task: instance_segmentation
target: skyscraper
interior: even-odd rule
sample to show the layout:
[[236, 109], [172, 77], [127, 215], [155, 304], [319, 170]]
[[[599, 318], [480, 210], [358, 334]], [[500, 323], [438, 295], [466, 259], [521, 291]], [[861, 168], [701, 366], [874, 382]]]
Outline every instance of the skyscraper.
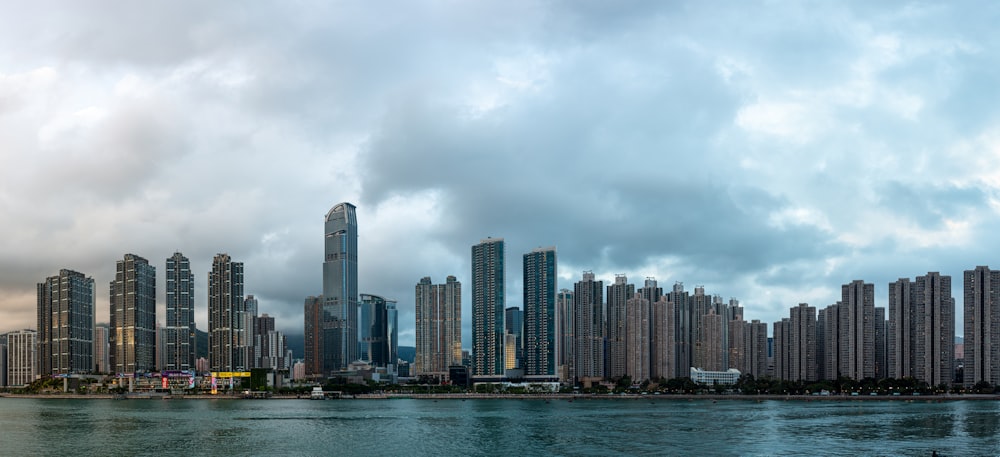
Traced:
[[635, 288], [633, 284], [628, 284], [626, 275], [617, 273], [614, 284], [607, 286], [606, 328], [605, 337], [607, 344], [607, 352], [605, 363], [606, 377], [610, 379], [618, 379], [626, 374], [626, 302], [635, 295]]
[[132, 254], [126, 254], [123, 260], [117, 261], [115, 278], [110, 284], [110, 331], [109, 335], [110, 355], [110, 372], [115, 373], [148, 373], [156, 370], [156, 314], [155, 269], [145, 258]]
[[194, 277], [191, 271], [189, 259], [179, 252], [175, 252], [172, 256], [166, 259], [166, 323], [165, 334], [166, 338], [164, 364], [165, 370], [193, 370], [195, 366], [196, 343], [195, 336], [196, 325], [194, 317]]
[[557, 352], [556, 326], [557, 318], [556, 310], [557, 288], [557, 263], [556, 248], [537, 248], [523, 256], [523, 302], [524, 306], [523, 343], [523, 352], [525, 375], [551, 378], [557, 376], [556, 364]]
[[505, 267], [504, 240], [500, 238], [487, 238], [472, 247], [472, 298], [473, 376], [504, 376], [504, 322], [505, 300]]
[[561, 289], [557, 297], [557, 333], [560, 342], [557, 349], [558, 353], [558, 358], [557, 362], [560, 381], [572, 381], [575, 376], [573, 369], [573, 362], [574, 358], [573, 354], [574, 340], [573, 326], [574, 321], [573, 306], [573, 292], [566, 289]]
[[842, 286], [842, 303], [839, 310], [839, 343], [840, 347], [839, 374], [857, 380], [876, 376], [876, 353], [874, 291], [874, 285], [860, 280], [856, 280]]
[[[650, 356], [651, 362], [651, 369], [650, 376], [654, 378], [672, 379], [678, 377], [676, 370], [676, 360], [675, 327], [674, 322], [675, 316], [674, 303], [670, 301], [668, 295], [659, 295], [659, 299], [651, 304], [651, 347], [652, 352]], [[643, 293], [643, 298], [651, 296]], [[648, 289], [648, 285], [643, 290]]]
[[603, 379], [605, 373], [604, 362], [604, 336], [603, 281], [595, 281], [595, 275], [589, 271], [584, 271], [582, 280], [574, 284], [573, 301], [574, 327], [573, 331], [575, 339], [573, 352], [575, 357], [574, 368], [577, 381], [586, 383]]
[[363, 338], [361, 342], [361, 359], [369, 361], [374, 367], [386, 367], [390, 362], [388, 317], [387, 300], [383, 297], [370, 294], [360, 294], [361, 302], [362, 317], [358, 327], [362, 329]]
[[219, 254], [214, 257], [212, 268], [208, 275], [208, 299], [209, 365], [211, 371], [241, 371], [249, 369], [246, 347], [248, 343], [246, 339], [244, 288], [244, 270], [242, 262], [233, 262], [228, 254]]
[[506, 333], [514, 336], [513, 340], [505, 337], [505, 341], [514, 341], [514, 346], [508, 346], [505, 342], [505, 352], [510, 356], [505, 356], [507, 360], [505, 364], [508, 369], [523, 367], [524, 347], [524, 335], [525, 331], [524, 320], [524, 311], [517, 307], [507, 307], [505, 310], [504, 327]]
[[257, 298], [252, 294], [248, 294], [244, 299], [244, 303], [242, 308], [243, 318], [243, 354], [242, 358], [243, 359], [247, 369], [256, 368], [261, 368], [257, 365], [259, 354], [259, 348], [255, 346], [258, 341], [257, 336], [257, 326], [259, 302]]
[[323, 296], [310, 296], [305, 298], [304, 303], [304, 366], [305, 376], [312, 377], [323, 377]]
[[93, 371], [93, 337], [95, 296], [93, 279], [73, 270], [62, 269], [57, 276], [52, 276], [37, 285], [37, 295], [38, 327], [37, 332], [39, 367], [38, 374], [43, 375], [85, 373]]
[[650, 357], [654, 352], [651, 344], [652, 338], [652, 310], [651, 303], [641, 294], [636, 294], [626, 301], [625, 314], [626, 325], [625, 338], [625, 367], [626, 373], [631, 379], [633, 383], [638, 383], [652, 378]]
[[775, 323], [774, 332], [776, 377], [783, 380], [796, 381], [816, 381], [818, 377], [816, 349], [817, 345], [816, 314], [816, 308], [802, 303], [790, 309], [789, 317]]
[[[388, 353], [388, 366], [390, 373], [397, 374], [398, 356], [398, 318], [397, 301], [386, 298], [386, 320], [387, 330], [386, 334]], [[462, 346], [459, 343], [459, 348]]]
[[415, 374], [432, 376], [444, 380], [451, 365], [460, 365], [462, 361], [461, 334], [461, 283], [453, 276], [448, 276], [445, 284], [433, 285], [430, 277], [423, 277], [415, 288], [415, 336], [416, 344], [415, 361], [413, 368]]
[[323, 266], [323, 303], [321, 331], [323, 370], [324, 375], [329, 376], [331, 372], [346, 369], [349, 364], [358, 358], [358, 263], [357, 244], [358, 230], [355, 205], [345, 202], [335, 205], [327, 214], [325, 220], [325, 260]]
[[1000, 323], [1000, 270], [990, 270], [988, 266], [978, 266], [973, 270], [966, 270], [963, 275], [964, 289], [964, 356], [963, 384], [968, 390], [980, 382], [987, 382], [995, 386], [1000, 383], [1000, 335], [998, 331], [998, 323]]

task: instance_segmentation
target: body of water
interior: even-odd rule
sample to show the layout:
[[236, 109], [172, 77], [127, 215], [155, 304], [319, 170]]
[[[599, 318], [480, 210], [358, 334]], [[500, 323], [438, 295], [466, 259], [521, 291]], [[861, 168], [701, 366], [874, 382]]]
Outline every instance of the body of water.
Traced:
[[432, 400], [418, 399], [313, 401], [307, 400], [79, 400], [0, 398], [0, 455], [284, 455], [307, 456], [336, 455], [432, 456], [485, 455], [910, 455], [1000, 455], [1000, 401], [861, 401], [645, 400]]

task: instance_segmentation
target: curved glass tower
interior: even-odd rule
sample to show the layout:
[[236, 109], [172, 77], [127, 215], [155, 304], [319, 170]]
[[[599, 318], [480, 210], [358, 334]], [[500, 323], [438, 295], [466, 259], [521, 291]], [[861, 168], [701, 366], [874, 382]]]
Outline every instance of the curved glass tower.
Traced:
[[330, 372], [346, 369], [348, 364], [358, 359], [358, 298], [357, 275], [357, 230], [356, 207], [350, 203], [345, 202], [335, 205], [327, 214], [325, 220], [325, 260], [323, 266], [323, 302], [321, 331], [322, 337], [322, 356], [323, 374], [329, 376]]

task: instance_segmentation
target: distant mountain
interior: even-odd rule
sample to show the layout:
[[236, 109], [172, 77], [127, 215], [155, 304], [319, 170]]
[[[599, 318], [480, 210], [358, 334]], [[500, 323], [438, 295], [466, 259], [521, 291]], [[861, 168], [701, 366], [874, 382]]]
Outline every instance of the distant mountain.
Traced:
[[195, 330], [196, 358], [208, 358], [208, 332], [197, 329]]
[[414, 363], [415, 357], [415, 347], [409, 346], [398, 346], [398, 357], [410, 363]]

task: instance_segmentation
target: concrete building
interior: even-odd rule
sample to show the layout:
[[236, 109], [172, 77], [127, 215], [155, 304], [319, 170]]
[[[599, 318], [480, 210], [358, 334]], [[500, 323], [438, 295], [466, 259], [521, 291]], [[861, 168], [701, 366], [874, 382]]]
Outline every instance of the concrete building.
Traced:
[[[679, 376], [676, 370], [676, 359], [675, 316], [674, 303], [670, 300], [668, 295], [659, 295], [658, 299], [651, 303], [651, 331], [650, 340], [651, 350], [650, 361], [651, 365], [650, 374], [651, 378], [661, 378], [668, 380]], [[651, 295], [642, 294], [645, 299]]]
[[195, 300], [194, 278], [190, 266], [190, 260], [180, 252], [176, 252], [166, 260], [166, 319], [164, 331], [165, 335], [165, 353], [162, 361], [163, 367], [167, 370], [191, 370], [195, 368], [196, 343]]
[[618, 379], [626, 374], [626, 315], [625, 311], [627, 300], [635, 296], [635, 288], [634, 284], [628, 284], [626, 274], [616, 274], [615, 283], [607, 286], [606, 292], [605, 339], [607, 347], [605, 362], [606, 379]]
[[707, 385], [731, 385], [736, 383], [741, 375], [740, 370], [732, 369], [724, 371], [708, 371], [692, 367], [690, 370], [690, 377], [695, 383]]
[[156, 372], [156, 270], [145, 258], [132, 254], [125, 254], [124, 259], [116, 262], [115, 279], [110, 282], [110, 331], [109, 335], [110, 355], [110, 372], [124, 374]]
[[987, 382], [995, 386], [1000, 384], [1000, 335], [997, 329], [997, 324], [1000, 320], [1000, 270], [992, 270], [987, 266], [978, 266], [973, 270], [966, 270], [963, 275], [964, 297], [964, 353], [963, 384], [968, 390], [980, 382]]
[[304, 377], [321, 378], [330, 375], [323, 372], [323, 296], [309, 296], [304, 299], [304, 358], [303, 363]]
[[462, 364], [461, 321], [461, 283], [453, 276], [448, 276], [444, 284], [433, 285], [430, 277], [423, 277], [415, 287], [415, 336], [416, 344], [415, 361], [411, 368], [415, 375], [429, 375], [445, 380], [450, 366]]
[[479, 376], [494, 377], [503, 375], [505, 371], [504, 354], [505, 268], [505, 257], [504, 240], [500, 238], [486, 238], [471, 248], [472, 281], [472, 343], [473, 353], [472, 374], [474, 378]]
[[38, 375], [37, 331], [26, 329], [6, 333], [6, 386], [18, 387], [26, 386], [35, 380]]
[[650, 357], [654, 354], [652, 343], [652, 304], [641, 294], [636, 294], [625, 303], [625, 365], [626, 375], [630, 377], [633, 383], [638, 383], [652, 378], [652, 365]]
[[856, 280], [842, 286], [842, 300], [839, 308], [838, 329], [839, 349], [838, 374], [857, 380], [876, 377], [876, 353], [874, 291], [874, 285], [860, 280]]
[[246, 306], [244, 294], [244, 270], [242, 262], [234, 262], [228, 254], [218, 254], [214, 257], [212, 268], [208, 275], [208, 319], [209, 345], [208, 358], [211, 371], [221, 372], [244, 371], [250, 368], [250, 361], [246, 360], [248, 342], [245, 316]]
[[95, 305], [94, 280], [79, 272], [63, 268], [58, 275], [47, 278], [45, 282], [37, 284], [37, 295], [38, 327], [37, 334], [39, 375], [46, 375], [88, 373], [94, 369], [93, 352], [94, 313]]
[[692, 314], [691, 298], [681, 282], [676, 282], [668, 296], [668, 300], [673, 303], [674, 315], [673, 323], [674, 327], [674, 372], [679, 376], [689, 373], [689, 370], [693, 363], [693, 352], [695, 332], [692, 328]]
[[573, 331], [575, 339], [574, 348], [574, 369], [577, 382], [585, 382], [603, 379], [605, 373], [604, 362], [604, 339], [603, 282], [595, 280], [594, 274], [586, 270], [581, 281], [574, 284], [573, 303], [574, 324]]
[[94, 353], [94, 373], [103, 373], [108, 374], [112, 373], [110, 362], [110, 325], [106, 323], [99, 323], [95, 325], [93, 349]]
[[715, 313], [714, 309], [708, 309], [708, 313], [703, 315], [699, 316], [699, 322], [698, 341], [696, 347], [698, 356], [696, 361], [701, 369], [711, 371], [724, 371], [728, 369], [724, 360], [725, 348], [725, 335], [726, 335], [723, 316]]
[[745, 357], [745, 365], [749, 371], [747, 372], [757, 378], [762, 377], [766, 375], [768, 366], [768, 356], [767, 352], [768, 338], [767, 324], [758, 320], [753, 320], [747, 325], [744, 335]]
[[804, 303], [790, 309], [790, 317], [774, 323], [775, 369], [775, 376], [781, 380], [798, 381], [818, 381], [817, 334], [817, 327], [816, 308]]
[[321, 323], [312, 325], [312, 329], [321, 333], [320, 357], [322, 361], [322, 373], [327, 377], [333, 372], [347, 369], [348, 365], [358, 359], [358, 256], [357, 247], [358, 229], [356, 213], [356, 207], [350, 203], [345, 202], [335, 205], [325, 216], [325, 258], [323, 266], [323, 308], [321, 314]]
[[557, 376], [557, 336], [556, 327], [557, 319], [556, 306], [558, 285], [557, 274], [557, 256], [555, 247], [535, 249], [523, 255], [523, 347], [522, 352], [524, 373], [529, 378], [538, 376], [552, 378]]
[[574, 323], [573, 304], [573, 292], [567, 289], [563, 289], [558, 293], [557, 300], [557, 333], [559, 341], [557, 348], [558, 355], [557, 360], [559, 378], [561, 382], [570, 382], [575, 378], [574, 361], [574, 342], [575, 340], [573, 328]]

